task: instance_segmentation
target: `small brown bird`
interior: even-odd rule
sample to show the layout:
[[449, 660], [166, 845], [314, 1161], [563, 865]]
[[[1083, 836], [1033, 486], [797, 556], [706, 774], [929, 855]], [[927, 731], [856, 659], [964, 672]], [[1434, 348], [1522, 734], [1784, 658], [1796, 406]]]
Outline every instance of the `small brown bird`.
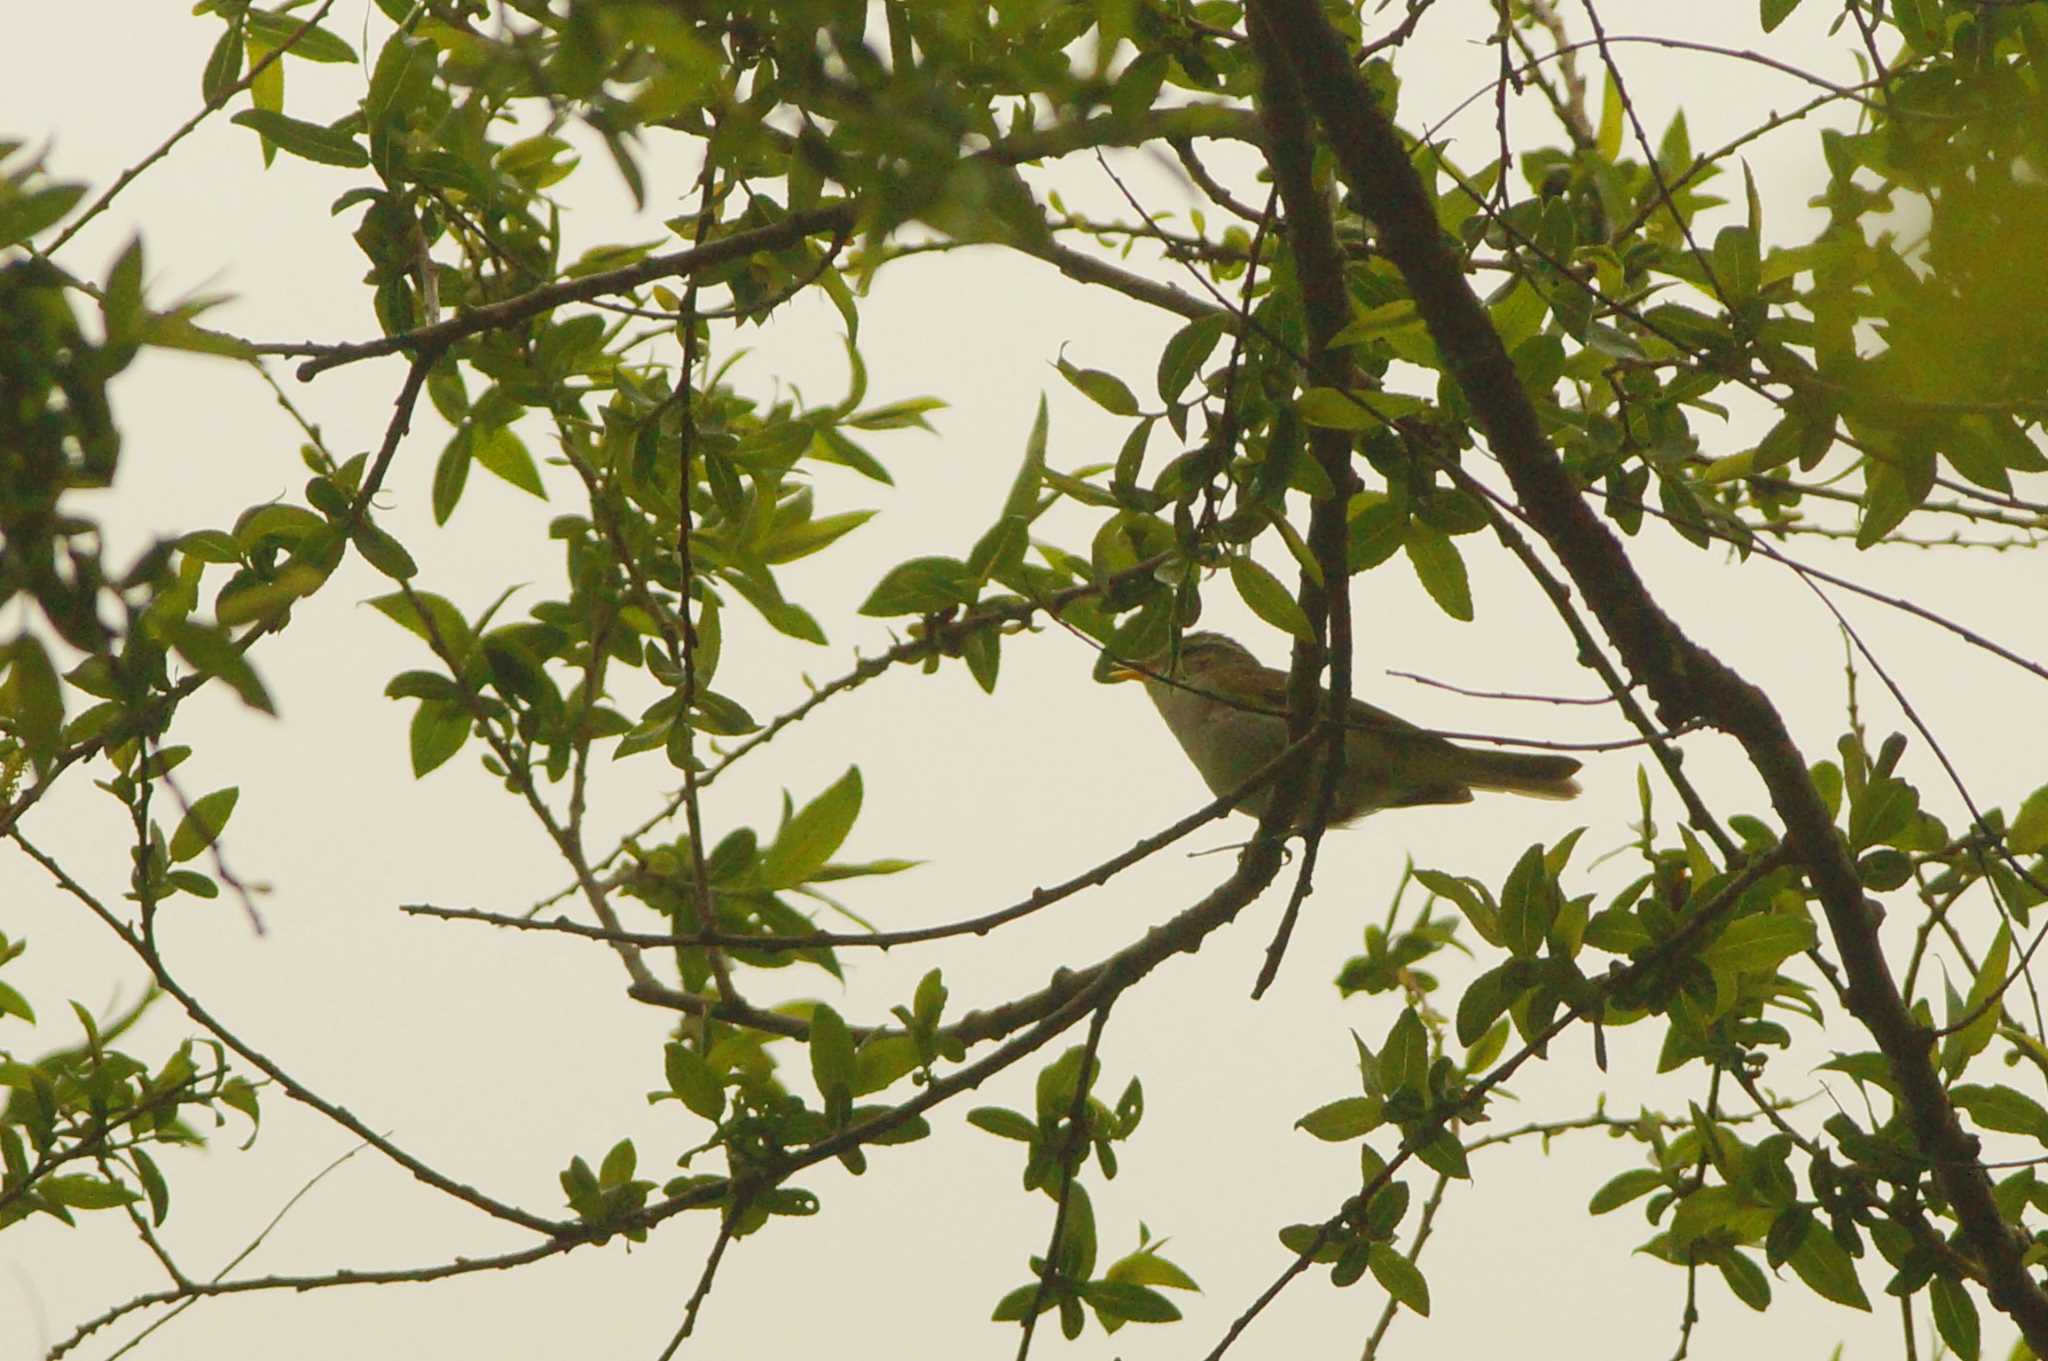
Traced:
[[[1242, 645], [1216, 632], [1185, 634], [1170, 678], [1162, 676], [1169, 659], [1162, 654], [1150, 670], [1121, 665], [1110, 673], [1111, 680], [1142, 680], [1151, 700], [1211, 791], [1219, 796], [1236, 788], [1286, 749], [1286, 674], [1261, 665]], [[1342, 825], [1384, 808], [1471, 802], [1475, 790], [1508, 792], [1544, 799], [1569, 800], [1581, 791], [1573, 776], [1582, 763], [1569, 757], [1481, 750], [1460, 746], [1354, 698], [1349, 705], [1345, 757], [1330, 824]], [[1237, 808], [1261, 816], [1273, 792], [1269, 784], [1250, 793]], [[1313, 817], [1313, 791], [1297, 813], [1294, 831], [1303, 830]], [[1311, 791], [1319, 790], [1323, 763], [1318, 759], [1309, 776]]]

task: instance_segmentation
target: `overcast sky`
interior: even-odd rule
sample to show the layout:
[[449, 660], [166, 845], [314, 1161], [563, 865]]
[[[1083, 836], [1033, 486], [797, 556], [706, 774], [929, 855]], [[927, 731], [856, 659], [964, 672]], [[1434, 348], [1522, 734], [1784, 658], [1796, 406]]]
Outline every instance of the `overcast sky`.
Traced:
[[[632, 1135], [653, 1178], [704, 1132], [673, 1103], [650, 1108], [668, 1017], [627, 1000], [615, 958], [592, 943], [400, 917], [403, 902], [518, 911], [560, 886], [565, 872], [523, 810], [466, 753], [419, 783], [407, 772], [405, 707], [380, 697], [393, 672], [430, 663], [422, 646], [361, 603], [386, 587], [354, 559], [258, 660], [281, 714], [267, 720], [210, 691], [180, 711], [187, 789], [242, 788], [223, 850], [238, 876], [267, 885], [260, 940], [228, 900], [170, 904], [161, 931], [171, 966], [228, 1024], [302, 1079], [441, 1169], [544, 1215], [564, 1213], [555, 1173]], [[1303, 1112], [1357, 1089], [1350, 1027], [1377, 1045], [1397, 1013], [1390, 997], [1340, 1000], [1328, 980], [1385, 910], [1405, 857], [1498, 883], [1524, 846], [1588, 825], [1578, 867], [1630, 840], [1637, 758], [1593, 758], [1575, 805], [1504, 800], [1387, 814], [1332, 838], [1278, 987], [1258, 1005], [1246, 998], [1285, 895], [1280, 889], [1118, 1003], [1103, 1040], [1106, 1090], [1142, 1075], [1149, 1110], [1113, 1184], [1089, 1171], [1105, 1263], [1133, 1246], [1142, 1219], [1204, 1288], [1178, 1326], [1085, 1334], [1075, 1356], [1198, 1356], [1288, 1259], [1274, 1230], [1327, 1215], [1356, 1187], [1356, 1154], [1290, 1128]], [[706, 809], [708, 829], [773, 828], [784, 788], [801, 802], [858, 763], [868, 798], [844, 858], [916, 857], [917, 871], [845, 886], [848, 903], [883, 927], [945, 921], [1001, 906], [1117, 852], [1207, 797], [1137, 688], [1093, 685], [1091, 651], [1053, 627], [1006, 647], [999, 690], [985, 697], [959, 666], [889, 675], [831, 703], [720, 782]], [[890, 564], [924, 552], [964, 552], [999, 508], [1041, 394], [1051, 403], [1051, 462], [1063, 469], [1112, 459], [1125, 431], [1060, 380], [1053, 359], [1116, 371], [1147, 396], [1159, 343], [1180, 323], [991, 251], [927, 257], [885, 271], [861, 315], [873, 400], [940, 395], [937, 429], [873, 439], [897, 486], [819, 469], [818, 508], [882, 512], [834, 551], [785, 569], [786, 589], [826, 625], [827, 649], [780, 640], [734, 609], [720, 688], [769, 716], [890, 640], [852, 609]], [[1015, 1334], [986, 1320], [1048, 1235], [1052, 1202], [1019, 1190], [1020, 1148], [962, 1124], [970, 1104], [1029, 1105], [1032, 1062], [940, 1112], [929, 1143], [876, 1151], [862, 1179], [832, 1165], [798, 1179], [824, 1201], [819, 1219], [778, 1223], [733, 1248], [693, 1344], [699, 1356], [760, 1357], [875, 1351], [911, 1358], [1007, 1354]], [[1685, 1278], [1631, 1249], [1652, 1234], [1635, 1209], [1588, 1220], [1590, 1193], [1642, 1157], [1636, 1146], [1583, 1135], [1485, 1152], [1447, 1200], [1424, 1258], [1435, 1315], [1398, 1321], [1387, 1356], [1546, 1355], [1668, 1355]], [[653, 1357], [676, 1324], [716, 1225], [708, 1214], [664, 1224], [647, 1245], [584, 1249], [521, 1271], [426, 1285], [207, 1300], [149, 1340], [147, 1355]], [[230, 296], [211, 319], [244, 337], [341, 341], [375, 335], [359, 253], [328, 204], [365, 177], [283, 156], [266, 172], [253, 135], [217, 116], [135, 184], [62, 258], [95, 277], [143, 229], [152, 303], [197, 291]], [[103, 187], [199, 106], [199, 70], [219, 28], [179, 5], [19, 2], [0, 59], [0, 135], [48, 145], [54, 173]], [[1398, 559], [1354, 581], [1359, 694], [1428, 725], [1583, 740], [1624, 734], [1600, 712], [1472, 701], [1384, 674], [1395, 667], [1468, 687], [1591, 695], [1597, 685], [1537, 591], [1484, 535], [1466, 539], [1478, 619], [1447, 620]], [[126, 440], [118, 486], [90, 502], [118, 546], [231, 521], [247, 504], [303, 495], [297, 430], [246, 368], [148, 353], [114, 388]], [[746, 980], [757, 1002], [820, 996], [853, 1018], [877, 1019], [941, 964], [958, 1010], [1000, 1002], [1113, 950], [1213, 886], [1231, 862], [1172, 852], [997, 937], [857, 958], [845, 989], [812, 971]], [[1687, 629], [1770, 691], [1811, 760], [1828, 755], [1845, 724], [1843, 645], [1819, 601], [1781, 568], [1697, 551], [1652, 528], [1634, 548], [1653, 587]], [[557, 593], [559, 555], [544, 526], [579, 503], [557, 468], [545, 504], [478, 473], [448, 531], [432, 531], [428, 482], [446, 430], [424, 405], [389, 479], [379, 519], [413, 548], [425, 586], [474, 611], [517, 582], [516, 606]], [[315, 1186], [237, 1275], [415, 1266], [525, 1246], [525, 1237], [429, 1191], [367, 1150]], [[2013, 805], [2047, 775], [2027, 678], [1921, 623], [1843, 600], [1984, 804]], [[211, 1275], [352, 1139], [270, 1090], [260, 1140], [231, 1123], [206, 1154], [165, 1158], [175, 1191], [165, 1239], [191, 1274]], [[106, 1304], [161, 1284], [161, 1272], [110, 1213], [72, 1231], [43, 1218], [0, 1235], [0, 1361], [32, 1357]], [[140, 986], [135, 962], [17, 853], [0, 861], [0, 927], [32, 948], [7, 974], [42, 1017], [1, 1037], [19, 1055], [74, 1041], [66, 998], [109, 1009]], [[1855, 554], [1801, 541], [1795, 555], [1926, 602], [2034, 657], [2048, 651], [2042, 569], [2023, 555]], [[1704, 1074], [1654, 1080], [1654, 1035], [1611, 1031], [1604, 1077], [1575, 1030], [1493, 1107], [1493, 1126], [1701, 1100]], [[1621, 55], [1654, 134], [1681, 102], [1702, 149], [1808, 97], [1810, 86], [1752, 63], [1632, 44]], [[1865, 1317], [1822, 1304], [1785, 1272], [1772, 1313], [1754, 1316], [1705, 1274], [1695, 1357], [1896, 1352], [1896, 1308]], [[1444, 0], [1399, 58], [1409, 128], [1445, 115], [1492, 76], [1491, 5]], [[837, 313], [810, 296], [718, 348], [750, 348], [733, 381], [761, 395], [781, 384], [827, 400], [847, 383]], [[1320, 1272], [1292, 1286], [1239, 1346], [1240, 1356], [1355, 1356], [1385, 1297], [1369, 1282], [1337, 1292]], [[650, 156], [650, 206], [637, 216], [600, 153], [570, 184], [569, 247], [660, 239], [697, 167]], [[87, 783], [93, 767], [24, 821], [24, 831], [117, 901], [125, 862], [121, 808]], [[340, 453], [374, 447], [405, 367], [393, 359], [283, 383]], [[1814, 5], [1767, 40], [1731, 7], [1651, 6], [1662, 32], [1769, 50], [1840, 79], [1856, 72]], [[1819, 183], [1816, 117], [1750, 147], [1773, 240], [1798, 239]], [[592, 825], [613, 834], [645, 816], [672, 774], [654, 755], [599, 768]], [[1763, 813], [1761, 788], [1725, 739], [1690, 739], [1686, 766], [1717, 807]], [[287, 111], [323, 122], [352, 106], [360, 70], [291, 64]], [[1807, 1031], [1767, 1071], [1771, 1087], [1832, 1109], [1810, 1065], [1864, 1038]], [[1114, 186], [1082, 157], [1036, 180], [1105, 215], [1120, 211]], [[1278, 664], [1286, 652], [1218, 583], [1206, 615]], [[1961, 804], [1917, 739], [1903, 769], [1954, 828]], [[1187, 202], [1171, 169], [1129, 156], [1119, 166], [1155, 208]], [[1447, 130], [1468, 165], [1490, 155], [1493, 108], [1483, 99]], [[329, 26], [373, 53], [387, 28], [367, 0], [343, 0]], [[192, 1027], [164, 1006], [136, 1043], [157, 1055]], [[1878, 736], [1906, 725], [1867, 674], [1862, 712]], [[1037, 533], [1085, 550], [1089, 515], [1057, 512]], [[1754, 443], [1758, 425], [1699, 430], [1716, 456]], [[1612, 892], [1637, 871], [1621, 856], [1584, 881]], [[1553, 139], [1535, 103], [1515, 103], [1521, 136]], [[1988, 1355], [2002, 1355], [2011, 1332], [1986, 1309]], [[1236, 818], [1195, 841], [1220, 846], [1252, 824]], [[133, 1319], [75, 1354], [105, 1357]], [[1442, 959], [1448, 987], [1475, 966]]]

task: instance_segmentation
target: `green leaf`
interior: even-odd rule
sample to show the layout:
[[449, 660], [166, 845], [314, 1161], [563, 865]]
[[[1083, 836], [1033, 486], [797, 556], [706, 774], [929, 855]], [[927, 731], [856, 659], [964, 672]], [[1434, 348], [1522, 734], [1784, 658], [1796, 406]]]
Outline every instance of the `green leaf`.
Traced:
[[415, 778], [422, 777], [454, 756], [466, 742], [471, 732], [471, 717], [458, 703], [433, 700], [422, 700], [409, 726], [409, 753], [412, 772]]
[[854, 1047], [846, 1023], [830, 1005], [820, 1003], [813, 1009], [810, 1019], [809, 1055], [812, 1074], [820, 1093], [828, 1105], [849, 1100], [857, 1072]]
[[1426, 1318], [1430, 1312], [1430, 1300], [1425, 1278], [1409, 1259], [1391, 1247], [1383, 1244], [1374, 1244], [1371, 1250], [1370, 1268], [1374, 1277], [1391, 1298]]
[[1378, 1070], [1381, 1089], [1389, 1094], [1407, 1091], [1419, 1094], [1424, 1090], [1430, 1064], [1427, 1034], [1414, 1007], [1407, 1007], [1394, 1023], [1378, 1056]]
[[1426, 591], [1447, 614], [1460, 621], [1469, 622], [1475, 617], [1469, 579], [1461, 554], [1449, 537], [1419, 520], [1410, 520], [1404, 535], [1403, 545], [1409, 560]]
[[1456, 1014], [1456, 1032], [1460, 1043], [1469, 1048], [1484, 1036], [1493, 1022], [1507, 1010], [1525, 989], [1513, 960], [1488, 970], [1470, 983], [1460, 997]]
[[253, 550], [265, 540], [273, 538], [287, 545], [295, 546], [328, 529], [327, 520], [302, 506], [283, 503], [271, 503], [253, 509], [238, 517], [233, 533], [236, 541], [244, 550]]
[[692, 1113], [715, 1122], [722, 1118], [725, 1107], [725, 1094], [721, 1079], [700, 1054], [684, 1043], [668, 1043], [664, 1050], [665, 1072], [670, 1089]]
[[1058, 1301], [1053, 1291], [1042, 1289], [1037, 1280], [1006, 1293], [999, 1301], [991, 1315], [991, 1322], [1015, 1322], [1023, 1320], [1036, 1302], [1036, 1313], [1042, 1313], [1054, 1307]]
[[1097, 404], [1115, 416], [1136, 416], [1139, 411], [1138, 403], [1126, 384], [1110, 373], [1093, 369], [1079, 369], [1063, 358], [1056, 361], [1059, 372], [1075, 387]]
[[853, 1095], [860, 1096], [883, 1090], [918, 1067], [920, 1058], [917, 1042], [908, 1035], [875, 1033], [860, 1045], [856, 1052], [856, 1080], [853, 1086]]
[[1232, 582], [1243, 601], [1260, 619], [1303, 640], [1313, 640], [1314, 634], [1308, 619], [1296, 600], [1271, 572], [1247, 556], [1240, 555], [1230, 558], [1230, 573]]
[[823, 549], [840, 537], [868, 521], [877, 512], [870, 510], [858, 510], [809, 519], [773, 530], [759, 545], [759, 552], [766, 562], [777, 565], [802, 558]]
[[1107, 1280], [1190, 1290], [1199, 1290], [1197, 1283], [1178, 1265], [1160, 1256], [1154, 1251], [1140, 1250], [1121, 1259], [1110, 1267], [1104, 1275]]
[[2015, 815], [2008, 830], [2007, 839], [2008, 849], [2015, 855], [2026, 855], [2048, 850], [2048, 785], [2044, 785], [2026, 798]]
[[257, 108], [237, 113], [231, 121], [257, 131], [267, 143], [297, 156], [320, 163], [352, 168], [366, 167], [369, 163], [368, 155], [350, 135], [319, 125], [298, 120], [278, 112]]
[[1037, 1126], [1029, 1117], [1008, 1108], [992, 1107], [980, 1107], [969, 1111], [967, 1118], [969, 1123], [985, 1131], [1003, 1138], [1030, 1143], [1037, 1137]]
[[1612, 165], [1619, 157], [1624, 131], [1624, 111], [1620, 86], [1611, 72], [1603, 90], [1602, 112], [1595, 139], [1597, 150], [1602, 164]]
[[1754, 297], [1761, 284], [1761, 254], [1756, 233], [1746, 225], [1731, 225], [1722, 228], [1717, 234], [1711, 253], [1715, 281], [1720, 287], [1725, 302], [1733, 306]]
[[344, 40], [316, 24], [307, 27], [301, 18], [250, 7], [244, 14], [250, 33], [271, 49], [285, 48], [287, 41], [295, 37], [285, 55], [322, 63], [353, 63], [358, 60], [354, 49]]
[[1023, 517], [1006, 515], [987, 531], [977, 542], [969, 554], [966, 566], [977, 582], [986, 582], [989, 578], [1011, 576], [1020, 568], [1029, 542], [1028, 523]]
[[1425, 398], [1371, 389], [1343, 389], [1316, 387], [1304, 391], [1296, 405], [1301, 421], [1313, 426], [1350, 431], [1383, 429], [1396, 419], [1422, 412], [1430, 405]]
[[472, 433], [465, 428], [450, 439], [437, 460], [431, 487], [431, 507], [436, 525], [445, 524], [458, 503], [465, 485], [472, 460]]
[[771, 889], [789, 888], [808, 881], [841, 845], [858, 815], [864, 794], [858, 766], [849, 768], [843, 776], [781, 826], [774, 841], [763, 855], [758, 869], [761, 885]]
[[1037, 514], [1039, 509], [1038, 501], [1045, 478], [1049, 425], [1048, 404], [1041, 394], [1022, 463], [1007, 494], [999, 518], [1018, 517], [1029, 523]]
[[82, 184], [64, 183], [49, 185], [27, 193], [0, 195], [0, 250], [25, 241], [64, 218], [85, 194], [86, 186]]
[[1464, 1180], [1470, 1180], [1470, 1171], [1466, 1154], [1458, 1137], [1448, 1129], [1439, 1128], [1428, 1140], [1416, 1147], [1416, 1157], [1427, 1166], [1443, 1175]]
[[1161, 353], [1156, 379], [1158, 394], [1165, 402], [1176, 402], [1188, 385], [1196, 376], [1226, 329], [1229, 320], [1221, 314], [1213, 314], [1193, 321], [1169, 339]]
[[1940, 53], [1944, 44], [1943, 8], [1939, 0], [1893, 0], [1891, 7], [1892, 19], [1915, 56], [1932, 56]]
[[1965, 1287], [1959, 1282], [1937, 1274], [1930, 1282], [1930, 1298], [1931, 1310], [1938, 1333], [1952, 1351], [1964, 1361], [1979, 1361], [1981, 1349], [1980, 1323], [1976, 1307]]
[[1364, 1228], [1369, 1235], [1379, 1239], [1391, 1238], [1410, 1204], [1411, 1193], [1406, 1183], [1395, 1181], [1385, 1185], [1372, 1195], [1367, 1207]]
[[1730, 1247], [1717, 1255], [1713, 1259], [1730, 1291], [1742, 1302], [1753, 1310], [1761, 1312], [1767, 1309], [1771, 1300], [1770, 1284], [1764, 1272], [1748, 1254]]
[[1312, 1111], [1298, 1120], [1295, 1126], [1326, 1142], [1342, 1142], [1363, 1136], [1384, 1122], [1384, 1102], [1380, 1097], [1360, 1096], [1345, 1098], [1331, 1102]]
[[1801, 0], [1760, 0], [1760, 23], [1764, 32], [1769, 33], [1782, 23], [1798, 6]]
[[859, 608], [859, 613], [873, 617], [931, 613], [957, 606], [972, 605], [977, 587], [974, 576], [963, 562], [950, 557], [931, 556], [912, 559], [891, 569], [875, 587]]
[[260, 679], [225, 630], [185, 620], [162, 620], [157, 626], [181, 657], [197, 670], [226, 682], [247, 705], [266, 713], [275, 714], [275, 708]]
[[1666, 1175], [1657, 1169], [1639, 1168], [1625, 1171], [1611, 1179], [1595, 1192], [1589, 1203], [1588, 1212], [1593, 1215], [1605, 1214], [1667, 1184]]
[[1559, 906], [1556, 887], [1545, 870], [1543, 848], [1539, 843], [1529, 847], [1518, 860], [1503, 887], [1500, 911], [1500, 925], [1504, 944], [1517, 958], [1531, 958], [1542, 949]]
[[400, 30], [394, 33], [381, 50], [363, 104], [364, 115], [371, 129], [383, 127], [407, 116], [427, 98], [432, 89], [436, 56], [434, 45]]
[[134, 1147], [128, 1151], [149, 1202], [153, 1224], [160, 1226], [167, 1220], [170, 1195], [169, 1187], [153, 1159], [142, 1148]]
[[874, 431], [911, 428], [933, 430], [933, 426], [926, 418], [926, 412], [944, 408], [947, 404], [943, 400], [931, 397], [920, 397], [900, 400], [861, 410], [846, 418], [844, 423], [854, 428]]
[[508, 426], [497, 426], [480, 435], [475, 441], [473, 451], [476, 461], [500, 478], [542, 500], [547, 498], [532, 456], [518, 436]]
[[1074, 1044], [1040, 1070], [1034, 1085], [1035, 1106], [1040, 1119], [1048, 1121], [1067, 1115], [1084, 1080], [1083, 1069], [1084, 1047]]
[[602, 1161], [597, 1174], [599, 1185], [607, 1188], [621, 1185], [631, 1180], [637, 1165], [637, 1153], [631, 1139], [622, 1139], [609, 1150]]
[[1412, 299], [1403, 298], [1367, 309], [1357, 314], [1330, 339], [1330, 348], [1346, 348], [1406, 327], [1420, 326], [1419, 314]]
[[231, 21], [225, 28], [210, 53], [202, 74], [202, 97], [209, 107], [223, 102], [240, 76], [244, 39], [241, 25]]
[[1473, 881], [1434, 870], [1416, 869], [1413, 876], [1431, 892], [1454, 903], [1466, 917], [1477, 934], [1487, 943], [1496, 947], [1504, 945], [1496, 909], [1483, 887]]
[[1147, 1286], [1138, 1283], [1104, 1279], [1087, 1283], [1081, 1290], [1082, 1297], [1103, 1315], [1130, 1322], [1145, 1323], [1162, 1323], [1178, 1321], [1183, 1315], [1169, 1299]]
[[244, 1077], [233, 1077], [222, 1086], [221, 1099], [224, 1104], [249, 1118], [253, 1124], [260, 1122], [259, 1098], [256, 1087]]
[[1974, 1123], [1988, 1130], [2026, 1135], [2048, 1145], [2048, 1111], [2032, 1098], [2015, 1088], [2000, 1085], [1956, 1084], [1948, 1092], [1951, 1103], [1971, 1117]]
[[416, 591], [409, 597], [404, 593], [395, 593], [371, 599], [368, 604], [415, 635], [445, 651], [450, 659], [459, 664], [466, 659], [474, 643], [468, 623], [452, 603], [436, 593]]
[[1918, 808], [1918, 795], [1912, 787], [1901, 780], [1875, 776], [1853, 800], [1848, 832], [1853, 849], [1859, 851], [1873, 844], [1887, 841], [1903, 832], [1911, 825]]
[[182, 818], [170, 841], [169, 852], [172, 862], [183, 862], [196, 857], [216, 840], [234, 810], [239, 797], [239, 788], [232, 786], [210, 793], [194, 801]]
[[1969, 1060], [1986, 1047], [1998, 1027], [2000, 1008], [1995, 999], [2006, 985], [2011, 953], [2010, 927], [2001, 926], [1983, 960], [1961, 1010], [1950, 1018], [1950, 1024], [1957, 1024], [1965, 1017], [1977, 1012], [1967, 1025], [1945, 1037], [1940, 1056], [1944, 1076], [1952, 1078], [1963, 1070]]
[[1785, 959], [1814, 947], [1817, 941], [1813, 923], [1803, 916], [1765, 915], [1740, 918], [1730, 923], [1713, 942], [1701, 952], [1701, 959], [1711, 967], [1738, 972], [1773, 969]]
[[1855, 542], [1858, 548], [1868, 548], [1882, 539], [1924, 501], [1932, 480], [1922, 480], [1908, 475], [1908, 469], [1892, 458], [1873, 455], [1864, 460], [1865, 490], [1861, 517]]
[[52, 1203], [69, 1208], [90, 1210], [113, 1208], [134, 1202], [140, 1198], [135, 1192], [109, 1181], [85, 1175], [61, 1175], [46, 1177], [34, 1183], [35, 1191]]
[[1852, 1259], [1828, 1231], [1817, 1223], [1810, 1224], [1799, 1246], [1790, 1256], [1789, 1263], [1804, 1283], [1816, 1293], [1833, 1302], [1868, 1312], [1871, 1304], [1856, 1275]]
[[32, 635], [22, 634], [0, 651], [0, 663], [5, 663], [6, 683], [0, 690], [0, 712], [7, 714], [25, 746], [40, 760], [54, 759], [62, 745], [65, 706], [60, 678], [42, 642]]
[[33, 1025], [36, 1021], [32, 1007], [22, 995], [4, 982], [0, 982], [0, 1016], [13, 1015]]
[[185, 554], [210, 564], [233, 564], [242, 561], [242, 551], [232, 536], [220, 530], [200, 530], [185, 534], [176, 541], [178, 549]]
[[734, 736], [756, 731], [760, 725], [744, 707], [736, 701], [715, 691], [705, 690], [696, 695], [696, 703], [692, 711], [691, 722], [696, 731], [715, 736]]
[[417, 564], [399, 541], [365, 518], [357, 524], [350, 537], [365, 560], [380, 573], [399, 581], [409, 580], [418, 573]]
[[998, 677], [1000, 666], [1001, 635], [995, 628], [974, 630], [961, 644], [961, 652], [972, 676], [985, 693], [993, 693]]

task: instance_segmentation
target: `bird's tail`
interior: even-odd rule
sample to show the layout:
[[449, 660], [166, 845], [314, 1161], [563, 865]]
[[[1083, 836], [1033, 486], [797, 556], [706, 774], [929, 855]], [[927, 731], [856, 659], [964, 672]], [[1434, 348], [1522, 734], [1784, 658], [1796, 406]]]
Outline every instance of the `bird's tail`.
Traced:
[[1581, 793], [1581, 786], [1572, 778], [1582, 763], [1570, 757], [1549, 755], [1460, 749], [1468, 760], [1460, 778], [1474, 790], [1499, 791], [1552, 800], [1568, 800]]

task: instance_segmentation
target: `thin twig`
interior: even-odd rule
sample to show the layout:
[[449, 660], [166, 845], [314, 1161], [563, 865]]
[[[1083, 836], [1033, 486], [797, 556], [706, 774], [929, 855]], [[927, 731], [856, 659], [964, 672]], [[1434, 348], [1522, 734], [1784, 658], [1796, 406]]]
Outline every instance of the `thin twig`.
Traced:
[[335, 0], [323, 0], [319, 7], [277, 46], [253, 64], [241, 78], [206, 101], [199, 110], [142, 159], [122, 172], [111, 185], [39, 255], [52, 256], [107, 207], [134, 180], [165, 156], [203, 121], [249, 87], [273, 65], [278, 62], [312, 31], [333, 7]]
[[734, 1230], [739, 1218], [748, 1209], [748, 1199], [742, 1195], [722, 1214], [718, 1234], [701, 1270], [698, 1281], [686, 1305], [684, 1317], [677, 1331], [660, 1354], [658, 1361], [670, 1361], [684, 1340], [692, 1335], [702, 1306], [708, 1295], [726, 1250], [734, 1238]]
[[[321, 1181], [368, 1145], [359, 1143], [345, 1152], [319, 1171], [295, 1192], [245, 1247], [225, 1264], [206, 1284], [217, 1285], [224, 1281], [229, 1273], [254, 1253], [297, 1204]], [[161, 1318], [155, 1320], [107, 1357], [107, 1361], [112, 1361], [137, 1347], [153, 1333], [199, 1302], [203, 1296], [195, 1293], [178, 1304]], [[179, 1285], [190, 1288], [192, 1282], [180, 1280]]]

